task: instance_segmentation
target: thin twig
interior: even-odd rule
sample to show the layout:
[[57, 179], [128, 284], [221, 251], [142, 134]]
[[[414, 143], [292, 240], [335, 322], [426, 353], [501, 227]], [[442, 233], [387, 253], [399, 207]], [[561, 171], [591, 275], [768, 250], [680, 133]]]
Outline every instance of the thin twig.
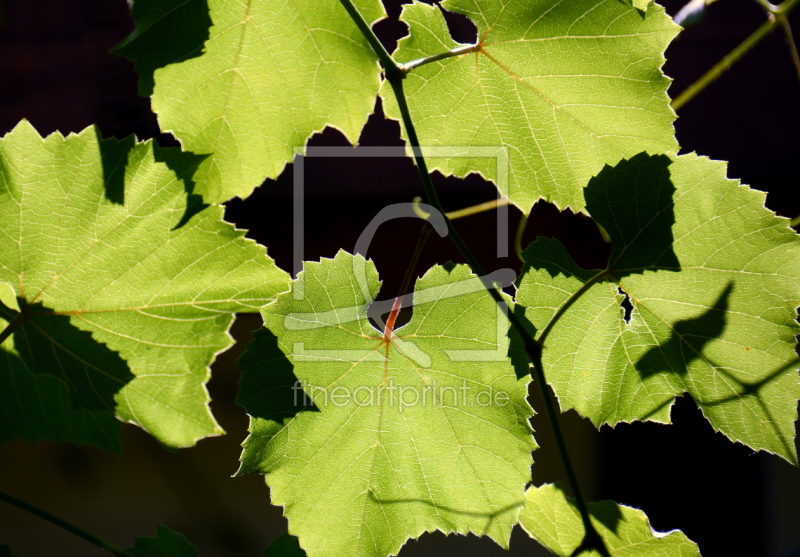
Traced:
[[0, 500], [4, 501], [41, 518], [81, 538], [110, 553], [119, 557], [131, 557], [128, 553], [108, 542], [62, 519], [28, 503], [10, 495], [4, 492], [0, 491]]
[[746, 39], [700, 78], [680, 94], [671, 104], [673, 110], [678, 111], [698, 94], [702, 91], [754, 47], [778, 25], [784, 20], [800, 0], [786, 0], [769, 13], [773, 16]]
[[[393, 90], [401, 114], [404, 127], [413, 153], [428, 202], [444, 216], [448, 229], [448, 235], [475, 275], [484, 277], [485, 273], [454, 227], [451, 220], [447, 218], [432, 182], [409, 109], [403, 86], [404, 73], [391, 61], [392, 67], [398, 70], [390, 70], [384, 65], [385, 76]], [[585, 530], [584, 547], [595, 549], [605, 557], [611, 557], [604, 542], [595, 529], [590, 519], [587, 506], [578, 485], [558, 422], [558, 414], [552, 403], [545, 406], [556, 437], [560, 455], [567, 474], [567, 479], [575, 496]], [[541, 345], [530, 333], [518, 316], [509, 310], [506, 302], [497, 288], [492, 284], [484, 280], [486, 290], [505, 313], [510, 323], [522, 340], [524, 349], [531, 361], [542, 388], [544, 389], [546, 382], [541, 362]], [[359, 25], [359, 29], [368, 36], [368, 41], [372, 44], [379, 41], [368, 25]], [[354, 13], [363, 21], [351, 0], [339, 0], [355, 20]], [[382, 54], [376, 51], [380, 59]]]
[[781, 19], [783, 31], [786, 36], [793, 64], [800, 80], [800, 54], [798, 54], [798, 50], [791, 28], [788, 18], [783, 18]]

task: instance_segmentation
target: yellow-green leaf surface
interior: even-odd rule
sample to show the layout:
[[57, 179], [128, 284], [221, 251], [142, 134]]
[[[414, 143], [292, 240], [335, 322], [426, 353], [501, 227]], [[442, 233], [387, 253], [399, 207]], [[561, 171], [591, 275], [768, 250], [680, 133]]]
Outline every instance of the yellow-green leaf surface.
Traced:
[[[691, 154], [676, 156], [642, 154], [603, 170], [586, 188], [586, 207], [612, 238], [612, 251], [607, 268], [587, 271], [576, 266], [558, 241], [540, 238], [524, 252], [528, 267], [516, 298], [541, 333], [545, 371], [563, 409], [573, 408], [597, 424], [650, 420], [667, 423], [674, 398], [687, 391], [716, 430], [755, 449], [771, 451], [797, 463], [794, 441], [799, 391], [795, 335], [800, 331], [795, 315], [800, 301], [800, 238], [784, 220], [764, 207], [765, 194], [726, 178], [726, 164]], [[633, 307], [628, 323], [621, 303], [627, 294]]]
[[[198, 56], [197, 33], [189, 36], [182, 32], [188, 21], [202, 24], [197, 2], [185, 2], [164, 10], [159, 0], [137, 0], [134, 15], [141, 17], [134, 35], [118, 48], [118, 52], [136, 61], [145, 78], [156, 66], [166, 65], [165, 55], [172, 54], [173, 63], [154, 70], [155, 86], [151, 102], [162, 130], [172, 132], [186, 149], [199, 154], [211, 154], [200, 165], [195, 178], [199, 192], [207, 202], [221, 202], [235, 196], [245, 197], [267, 177], [276, 177], [293, 157], [295, 147], [302, 147], [313, 133], [329, 126], [339, 129], [353, 144], [373, 107], [380, 82], [378, 60], [338, 0], [253, 1], [253, 0], [207, 0], [211, 26], [203, 53]], [[380, 0], [355, 0], [361, 12], [370, 23], [381, 19], [385, 15]], [[144, 37], [158, 37], [168, 48], [154, 48]]]
[[416, 283], [413, 318], [388, 341], [366, 319], [367, 307], [380, 288], [373, 262], [341, 252], [332, 260], [307, 264], [292, 289], [261, 311], [266, 324], [238, 362], [244, 371], [239, 399], [251, 416], [250, 435], [244, 446], [240, 473], [254, 470], [265, 474], [273, 503], [284, 506], [290, 530], [310, 557], [384, 556], [397, 553], [406, 540], [433, 530], [488, 535], [505, 548], [522, 504], [535, 446], [528, 421], [532, 411], [526, 401], [528, 375], [518, 380], [508, 354], [507, 321], [479, 281], [464, 265], [449, 271], [437, 265]]
[[[613, 557], [699, 557], [700, 553], [696, 545], [680, 531], [661, 533], [653, 531], [645, 514], [641, 511], [609, 501], [587, 503], [593, 525]], [[573, 557], [575, 551], [582, 543], [585, 533], [579, 512], [574, 502], [567, 497], [559, 484], [547, 484], [541, 487], [530, 487], [526, 494], [526, 505], [520, 515], [520, 524], [527, 533], [558, 557]], [[598, 551], [586, 551], [579, 554], [588, 557], [600, 557]]]
[[[642, 151], [659, 152], [677, 150], [672, 123], [675, 116], [665, 92], [670, 81], [661, 72], [666, 47], [679, 29], [658, 4], [649, 6], [646, 16], [617, 0], [545, 0], [541, 1], [445, 0], [443, 7], [469, 16], [478, 27], [479, 51], [422, 65], [411, 71], [403, 83], [421, 145], [454, 148], [452, 156], [432, 150], [430, 166], [448, 174], [465, 175], [475, 170], [489, 178], [525, 213], [540, 196], [563, 208], [569, 206], [579, 211], [583, 206], [582, 187], [604, 166]], [[394, 58], [404, 63], [462, 47], [451, 39], [440, 8], [416, 2], [404, 8], [402, 18], [410, 27], [409, 37], [401, 40]], [[390, 117], [401, 118], [389, 85], [384, 84], [382, 94]], [[467, 148], [503, 146], [506, 156], [470, 155]]]
[[10, 436], [54, 438], [52, 430], [37, 430], [37, 420], [57, 428], [57, 421], [46, 416], [69, 410], [114, 413], [121, 419], [139, 424], [167, 446], [189, 446], [202, 437], [222, 432], [208, 410], [205, 386], [212, 359], [232, 343], [227, 331], [236, 311], [254, 311], [287, 287], [288, 275], [276, 267], [261, 248], [223, 220], [221, 207], [202, 207], [188, 182], [200, 157], [128, 139], [99, 141], [93, 127], [65, 138], [56, 133], [43, 140], [26, 121], [0, 141], [0, 283], [5, 283], [0, 318], [5, 321], [3, 379], [24, 377], [26, 383], [4, 382], [0, 391], [17, 398], [22, 414], [30, 430], [11, 432]]

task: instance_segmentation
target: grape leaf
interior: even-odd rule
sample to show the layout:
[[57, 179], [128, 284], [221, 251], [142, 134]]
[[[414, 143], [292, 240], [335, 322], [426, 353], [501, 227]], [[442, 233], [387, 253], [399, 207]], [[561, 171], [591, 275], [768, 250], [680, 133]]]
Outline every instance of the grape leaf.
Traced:
[[284, 505], [290, 529], [310, 556], [395, 555], [406, 540], [431, 530], [488, 535], [505, 547], [523, 501], [524, 487], [530, 477], [531, 453], [535, 446], [527, 419], [533, 414], [526, 400], [528, 376], [518, 380], [508, 357], [507, 321], [479, 281], [465, 266], [456, 266], [449, 272], [438, 265], [417, 282], [413, 318], [388, 344], [366, 319], [366, 310], [380, 286], [373, 262], [341, 252], [333, 259], [307, 265], [291, 289], [261, 311], [266, 323], [239, 361], [243, 374], [239, 400], [251, 415], [250, 435], [245, 443], [239, 474], [254, 470], [266, 474], [273, 504]]
[[[688, 391], [716, 431], [756, 449], [776, 453], [796, 464], [797, 459], [793, 441], [799, 389], [795, 336], [800, 330], [795, 318], [800, 299], [800, 239], [784, 220], [763, 207], [764, 195], [725, 177], [725, 164], [691, 154], [671, 157], [640, 155], [603, 170], [586, 188], [586, 204], [591, 216], [607, 230], [613, 244], [607, 269], [586, 271], [576, 266], [558, 241], [539, 238], [523, 254], [530, 269], [521, 281], [516, 302], [528, 308], [526, 314], [541, 332], [539, 338], [545, 345], [543, 360], [548, 378], [564, 408], [574, 408], [597, 425], [648, 419], [667, 423], [674, 397]], [[621, 304], [626, 295], [633, 307], [628, 322]]]
[[[135, 61], [146, 80], [152, 67], [165, 65], [169, 55], [174, 63], [154, 69], [155, 83], [152, 104], [162, 130], [172, 132], [188, 151], [211, 154], [199, 167], [196, 175], [197, 191], [208, 203], [220, 202], [236, 196], [245, 197], [267, 177], [276, 177], [293, 157], [293, 148], [303, 146], [311, 135], [328, 125], [339, 129], [353, 144], [373, 108], [381, 78], [375, 54], [337, 0], [296, 0], [292, 2], [240, 2], [236, 0], [207, 0], [212, 24], [203, 55], [196, 56], [199, 42], [196, 33], [187, 37], [182, 31], [190, 20], [203, 27], [196, 2], [184, 2], [170, 10], [163, 8], [161, 0], [137, 0], [137, 29], [116, 51]], [[374, 22], [385, 16], [380, 0], [356, 0], [356, 4], [366, 19]], [[167, 37], [157, 43], [138, 39], [146, 34], [150, 37]]]
[[642, 13], [646, 13], [647, 10], [653, 0], [619, 0], [622, 2], [631, 5]]
[[201, 55], [212, 24], [207, 0], [136, 0], [131, 7], [131, 16], [137, 24], [132, 33], [113, 49], [112, 53], [125, 57], [135, 63], [134, 69], [139, 75], [139, 94], [144, 97], [149, 97], [153, 94], [155, 70], [170, 64], [181, 62]]
[[[0, 444], [15, 439], [26, 439], [32, 442], [40, 439], [94, 446], [121, 454], [120, 437], [120, 423], [110, 411], [99, 409], [73, 408], [68, 387], [64, 382], [50, 374], [35, 375], [30, 372], [15, 348], [13, 336], [8, 336], [0, 348]], [[14, 311], [20, 311], [11, 286], [0, 282], [0, 304]], [[0, 318], [0, 330], [6, 329], [8, 322]]]
[[146, 537], [136, 537], [134, 546], [124, 551], [132, 557], [199, 557], [196, 548], [183, 535], [176, 532], [165, 526], [159, 524], [156, 533], [155, 537], [150, 538]]
[[[678, 30], [660, 6], [651, 4], [646, 17], [617, 0], [587, 0], [527, 2], [497, 2], [493, 0], [447, 0], [441, 4], [448, 9], [468, 16], [478, 25], [479, 51], [419, 66], [408, 74], [403, 85], [422, 146], [440, 146], [440, 151], [430, 151], [430, 166], [461, 177], [475, 170], [496, 183], [501, 192], [525, 213], [541, 196], [563, 208], [569, 206], [576, 210], [583, 208], [582, 187], [604, 166], [642, 151], [661, 152], [677, 150], [672, 123], [675, 117], [665, 91], [670, 81], [661, 72], [666, 47]], [[410, 36], [400, 40], [394, 58], [404, 63], [464, 46], [452, 41], [439, 8], [416, 2], [403, 8], [402, 20], [410, 25]], [[468, 154], [476, 146], [504, 146], [508, 163], [501, 158]], [[401, 118], [394, 97], [385, 83], [381, 92], [389, 117]], [[442, 153], [441, 148], [452, 146], [453, 154]]]
[[[56, 133], [43, 140], [26, 121], [0, 141], [0, 218], [5, 225], [0, 240], [0, 281], [13, 289], [17, 307], [0, 304], [0, 317], [13, 325], [5, 328], [3, 338], [13, 333], [13, 348], [6, 344], [5, 375], [19, 376], [21, 364], [30, 374], [56, 376], [68, 387], [72, 409], [114, 411], [119, 418], [140, 425], [168, 447], [191, 446], [198, 438], [222, 432], [207, 408], [208, 396], [204, 386], [213, 357], [233, 343], [227, 333], [235, 311], [254, 311], [286, 287], [289, 276], [264, 255], [264, 249], [222, 220], [222, 208], [200, 206], [187, 178], [196, 168], [198, 157], [172, 149], [160, 149], [151, 142], [136, 144], [133, 139], [100, 141], [92, 127], [65, 138]], [[40, 400], [60, 400], [55, 384], [37, 379], [35, 385], [48, 385]], [[40, 403], [36, 397], [20, 399], [25, 407]], [[33, 396], [29, 380], [25, 391], [15, 391], [18, 396]]]
[[[681, 532], [658, 533], [653, 531], [645, 514], [641, 511], [609, 501], [587, 503], [593, 525], [614, 557], [680, 557], [701, 556], [697, 546]], [[582, 543], [585, 534], [579, 511], [571, 499], [567, 497], [560, 485], [548, 484], [541, 487], [530, 487], [526, 494], [526, 504], [520, 515], [520, 524], [527, 533], [558, 557], [571, 557]], [[599, 552], [587, 551], [579, 554], [589, 557], [599, 557]]]

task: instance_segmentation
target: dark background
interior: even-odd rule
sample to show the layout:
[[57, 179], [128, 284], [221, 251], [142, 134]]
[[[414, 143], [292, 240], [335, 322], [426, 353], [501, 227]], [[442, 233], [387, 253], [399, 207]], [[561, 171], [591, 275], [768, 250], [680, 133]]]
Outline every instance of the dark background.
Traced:
[[[233, 362], [260, 323], [258, 316], [244, 316], [232, 329], [238, 345], [217, 359], [209, 386], [212, 410], [229, 435], [202, 441], [194, 448], [169, 454], [143, 431], [131, 426], [123, 428], [124, 459], [96, 449], [44, 442], [14, 442], [0, 448], [0, 488], [75, 523], [123, 548], [131, 545], [135, 536], [154, 534], [156, 523], [163, 523], [186, 535], [205, 556], [256, 556], [287, 527], [279, 509], [269, 505], [269, 493], [260, 475], [231, 479], [248, 422], [244, 411], [233, 403], [239, 372]], [[591, 499], [608, 498], [645, 510], [657, 530], [681, 529], [698, 544], [705, 556], [760, 555], [782, 557], [800, 554], [800, 471], [773, 456], [758, 454], [715, 433], [688, 397], [682, 397], [673, 409], [673, 426], [636, 423], [598, 431], [571, 411], [562, 417], [582, 483]], [[125, 0], [0, 0], [0, 134], [8, 132], [22, 118], [28, 118], [41, 134], [77, 132], [96, 123], [104, 136], [151, 138], [160, 134], [148, 100], [137, 96], [137, 78], [129, 61], [106, 53], [133, 29]], [[729, 175], [768, 193], [767, 207], [790, 218], [800, 214], [800, 84], [782, 34], [774, 33], [681, 111], [675, 127], [682, 149], [729, 161]], [[422, 194], [414, 166], [407, 159], [321, 159], [306, 160], [305, 260], [332, 257], [340, 247], [351, 251], [361, 230], [382, 207]], [[721, 0], [711, 6], [704, 22], [683, 32], [668, 50], [665, 73], [675, 79], [670, 92], [673, 98], [758, 27], [766, 17], [754, 0]], [[279, 265], [291, 271], [291, 166], [275, 181], [269, 181], [246, 200], [229, 202], [226, 216], [266, 246]], [[85, 542], [19, 510], [0, 503], [0, 543], [9, 542], [15, 555], [106, 555]], [[583, 266], [602, 265], [607, 252], [588, 217], [560, 212], [541, 202], [534, 207], [525, 236], [526, 243], [538, 235], [557, 236]], [[384, 280], [383, 296], [395, 296], [415, 243], [420, 224], [405, 219], [382, 226], [370, 251]], [[437, 533], [409, 543], [400, 555], [506, 555], [493, 541]], [[494, 240], [495, 215], [486, 213], [456, 223], [487, 270], [518, 265], [513, 258], [496, 258]], [[464, 181], [436, 176], [446, 209], [456, 209], [496, 197], [494, 187], [473, 176]], [[540, 449], [534, 453], [534, 478], [537, 483], [563, 478], [545, 417], [533, 418]], [[360, 145], [401, 145], [398, 123], [385, 120], [379, 105], [362, 133]], [[432, 264], [461, 259], [447, 241], [431, 238], [417, 269], [420, 274]], [[375, 26], [387, 46], [404, 34], [405, 25], [397, 23], [399, 1], [388, 6], [390, 19]], [[535, 543], [515, 530], [512, 554], [539, 554]], [[328, 129], [311, 140], [312, 145], [347, 145], [340, 133]], [[457, 40], [469, 40], [471, 25], [452, 17]], [[675, 14], [683, 2], [663, 1], [669, 13]], [[512, 238], [520, 212], [510, 209]], [[799, 9], [791, 21], [800, 30]], [[174, 144], [170, 137], [160, 136], [162, 144]]]

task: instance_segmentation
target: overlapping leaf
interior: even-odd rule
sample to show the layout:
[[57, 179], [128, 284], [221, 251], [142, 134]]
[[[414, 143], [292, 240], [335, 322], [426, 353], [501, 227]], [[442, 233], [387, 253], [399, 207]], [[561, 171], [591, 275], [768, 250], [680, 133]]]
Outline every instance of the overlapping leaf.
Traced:
[[163, 525], [158, 525], [156, 534], [153, 538], [143, 537], [137, 537], [134, 546], [125, 550], [127, 554], [133, 557], [199, 557], [196, 548], [183, 535], [178, 533]]
[[[613, 557], [699, 557], [700, 553], [696, 545], [681, 532], [658, 533], [653, 531], [645, 514], [641, 511], [609, 501], [587, 503], [593, 525]], [[520, 515], [520, 524], [527, 533], [558, 557], [572, 557], [583, 542], [585, 533], [579, 512], [572, 500], [567, 497], [560, 485], [547, 484], [541, 487], [530, 487], [526, 494], [526, 505]], [[579, 554], [589, 557], [599, 557], [599, 552], [587, 551]]]
[[[14, 337], [9, 335], [0, 348], [0, 444], [15, 439], [25, 439], [33, 442], [42, 439], [99, 447], [119, 454], [121, 450], [119, 435], [121, 425], [112, 412], [102, 409], [74, 408], [67, 385], [53, 375], [45, 374], [37, 375], [30, 372], [14, 345]], [[7, 285], [0, 282], [0, 304], [13, 311], [20, 311], [13, 290]], [[0, 331], [7, 327], [8, 322], [0, 317]]]
[[[800, 238], [780, 219], [763, 207], [764, 194], [725, 178], [725, 164], [693, 155], [651, 157], [643, 154], [602, 171], [586, 188], [586, 207], [612, 238], [612, 252], [607, 269], [587, 271], [577, 267], [557, 240], [538, 239], [524, 253], [531, 268], [521, 282], [517, 301], [528, 308], [526, 314], [541, 331], [547, 377], [564, 408], [574, 408], [597, 424], [646, 419], [667, 423], [674, 397], [688, 391], [714, 427], [733, 440], [797, 461], [793, 439], [799, 392], [795, 335], [800, 331], [795, 318], [800, 299]], [[627, 294], [633, 307], [628, 323], [621, 303]]]
[[[99, 140], [93, 128], [65, 139], [56, 133], [43, 140], [26, 121], [0, 141], [0, 218], [4, 224], [0, 242], [0, 281], [12, 289], [17, 304], [3, 303], [0, 313], [14, 336], [4, 345], [3, 376], [15, 382], [1, 385], [7, 396], [17, 397], [28, 430], [15, 425], [11, 434], [52, 438], [60, 415], [67, 412], [64, 396], [67, 390], [72, 410], [115, 412], [120, 419], [139, 424], [168, 446], [184, 446], [221, 431], [210, 414], [204, 385], [212, 358], [232, 343], [227, 333], [235, 311], [254, 311], [286, 287], [289, 277], [264, 255], [264, 250], [221, 219], [220, 207], [203, 208], [188, 191], [198, 157], [133, 141]], [[21, 410], [10, 410], [14, 423]], [[74, 417], [69, 419], [84, 423], [91, 418]]]
[[[204, 53], [197, 57], [198, 35], [183, 33], [188, 21], [202, 21], [201, 1], [189, 1], [165, 10], [160, 0], [137, 0], [134, 15], [140, 18], [134, 35], [118, 48], [118, 52], [138, 62], [137, 67], [147, 77], [155, 66], [166, 65], [165, 56], [173, 56], [172, 64], [156, 69], [152, 104], [163, 130], [172, 132], [187, 150], [210, 155], [200, 166], [196, 177], [198, 191], [207, 202], [220, 202], [236, 196], [245, 197], [267, 177], [276, 177], [292, 158], [294, 147], [302, 147], [311, 135], [329, 125], [342, 131], [354, 144], [374, 104], [380, 79], [375, 55], [338, 0], [298, 0], [291, 2], [257, 2], [237, 0], [207, 0], [212, 26], [209, 30]], [[356, 4], [367, 21], [375, 21], [385, 16], [380, 0], [356, 0]], [[146, 35], [159, 41], [138, 40]]]
[[306, 557], [306, 554], [304, 550], [300, 548], [297, 537], [285, 533], [280, 536], [262, 553], [262, 557]]
[[[678, 29], [658, 4], [649, 6], [646, 17], [618, 0], [549, 0], [540, 2], [481, 0], [445, 0], [443, 7], [469, 16], [477, 25], [480, 51], [419, 66], [403, 82], [421, 144], [452, 148], [452, 153], [431, 151], [432, 167], [461, 176], [476, 170], [492, 180], [525, 213], [539, 197], [577, 210], [583, 207], [582, 187], [604, 166], [642, 151], [663, 152], [677, 149], [672, 124], [674, 116], [665, 91], [670, 81], [659, 70], [664, 61], [663, 53]], [[451, 39], [439, 8], [417, 2], [404, 8], [402, 19], [410, 25], [410, 36], [400, 41], [395, 58], [404, 63], [462, 47]], [[387, 83], [382, 91], [390, 117], [401, 118]], [[504, 146], [507, 160], [496, 154], [476, 151], [476, 146]]]
[[310, 556], [384, 556], [396, 553], [407, 539], [432, 530], [488, 535], [505, 547], [523, 501], [524, 487], [530, 476], [531, 451], [535, 447], [527, 419], [533, 413], [525, 399], [528, 376], [518, 380], [508, 357], [507, 322], [478, 279], [461, 265], [449, 272], [437, 266], [416, 284], [413, 319], [387, 344], [367, 320], [365, 311], [380, 287], [373, 264], [340, 251], [335, 259], [308, 264], [290, 293], [283, 294], [261, 312], [266, 322], [239, 362], [244, 372], [239, 399], [251, 416], [251, 434], [245, 444], [240, 473], [256, 470], [266, 474], [273, 504], [284, 505], [290, 529]]

